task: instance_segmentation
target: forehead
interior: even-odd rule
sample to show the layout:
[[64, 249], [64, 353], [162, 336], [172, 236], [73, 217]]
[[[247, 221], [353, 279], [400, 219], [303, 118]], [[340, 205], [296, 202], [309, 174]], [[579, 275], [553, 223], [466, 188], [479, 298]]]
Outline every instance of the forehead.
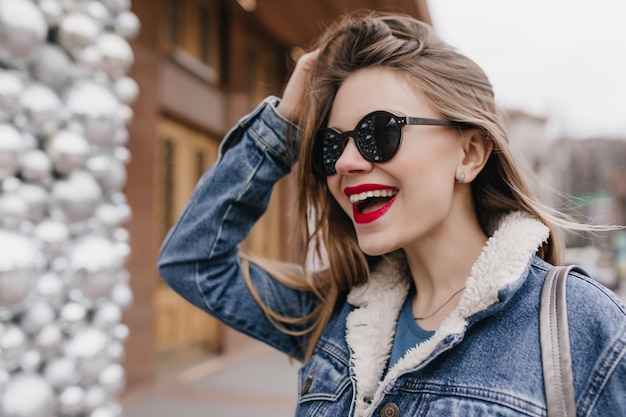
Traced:
[[376, 110], [386, 110], [398, 115], [403, 115], [417, 117], [438, 117], [438, 113], [434, 111], [423, 93], [398, 72], [387, 68], [375, 67], [358, 70], [346, 78], [338, 90], [329, 115], [328, 126], [344, 130], [351, 129], [366, 114]]

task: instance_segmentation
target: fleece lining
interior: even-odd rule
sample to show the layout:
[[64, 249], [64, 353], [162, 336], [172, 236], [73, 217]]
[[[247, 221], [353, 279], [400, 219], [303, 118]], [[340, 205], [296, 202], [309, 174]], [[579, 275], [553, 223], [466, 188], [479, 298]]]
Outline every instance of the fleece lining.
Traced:
[[346, 323], [346, 340], [351, 352], [351, 365], [356, 383], [355, 417], [370, 416], [382, 398], [384, 388], [394, 383], [397, 378], [422, 364], [433, 352], [435, 348], [444, 338], [453, 335], [463, 336], [469, 317], [489, 307], [497, 301], [500, 290], [520, 279], [532, 257], [549, 236], [549, 229], [538, 220], [520, 212], [513, 212], [502, 218], [497, 229], [489, 239], [471, 269], [471, 274], [466, 281], [466, 287], [457, 306], [442, 323], [431, 339], [408, 351], [383, 378], [390, 355], [399, 312], [408, 294], [412, 279], [404, 255], [399, 253], [389, 256], [373, 271], [369, 282], [352, 289], [347, 301], [356, 308], [348, 315]]

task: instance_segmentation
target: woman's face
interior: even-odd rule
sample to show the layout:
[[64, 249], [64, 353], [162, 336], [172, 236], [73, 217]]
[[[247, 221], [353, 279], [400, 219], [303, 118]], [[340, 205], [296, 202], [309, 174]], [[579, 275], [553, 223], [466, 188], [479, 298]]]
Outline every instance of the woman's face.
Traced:
[[[462, 143], [458, 129], [442, 126], [408, 125], [403, 128], [402, 140], [399, 150], [390, 161], [382, 163], [373, 163], [363, 158], [357, 149], [354, 141], [351, 137], [335, 166], [337, 174], [327, 177], [327, 184], [333, 196], [353, 222], [361, 249], [368, 255], [381, 255], [402, 248], [406, 249], [411, 246], [445, 234], [445, 230], [453, 230], [454, 212], [455, 175], [463, 157]], [[368, 68], [357, 71], [348, 77], [338, 91], [329, 116], [328, 126], [342, 132], [353, 130], [356, 124], [367, 114], [377, 110], [384, 110], [400, 116], [442, 119], [441, 115], [432, 109], [423, 94], [390, 69], [380, 68]]]

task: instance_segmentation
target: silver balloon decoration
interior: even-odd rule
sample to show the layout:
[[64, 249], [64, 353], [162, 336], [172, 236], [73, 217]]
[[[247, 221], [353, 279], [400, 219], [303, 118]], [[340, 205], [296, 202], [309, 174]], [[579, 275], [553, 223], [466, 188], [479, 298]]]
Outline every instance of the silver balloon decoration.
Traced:
[[0, 61], [9, 66], [19, 66], [29, 61], [37, 50], [45, 40], [48, 29], [46, 22], [39, 8], [31, 0], [0, 0]]
[[125, 357], [124, 344], [129, 336], [129, 327], [123, 323], [123, 313], [133, 302], [129, 273], [125, 266], [130, 254], [130, 235], [124, 225], [133, 213], [123, 192], [127, 181], [129, 126], [135, 115], [132, 106], [139, 94], [138, 84], [127, 75], [135, 58], [129, 43], [141, 29], [139, 19], [130, 9], [130, 0], [0, 0], [0, 254], [0, 417], [120, 417], [122, 409], [117, 400], [125, 385], [125, 373], [121, 364]]
[[0, 393], [0, 415], [8, 417], [54, 417], [57, 401], [55, 394], [51, 386], [42, 376], [32, 373], [18, 373], [9, 380], [5, 387], [4, 392]]
[[15, 325], [10, 325], [5, 328], [0, 336], [0, 368], [12, 371], [18, 369], [21, 360], [28, 347], [27, 345], [28, 341], [26, 335], [22, 329]]
[[49, 137], [46, 146], [46, 150], [51, 160], [56, 171], [61, 174], [66, 175], [83, 167], [86, 161], [90, 151], [90, 145], [84, 137], [70, 130], [60, 130]]
[[58, 209], [65, 219], [70, 223], [74, 223], [83, 222], [89, 219], [94, 215], [99, 203], [102, 198], [102, 190], [91, 174], [80, 171], [76, 171], [66, 179], [56, 181], [52, 190], [53, 207]]
[[62, 89], [71, 78], [75, 69], [73, 62], [66, 52], [56, 44], [46, 43], [39, 50], [35, 56], [31, 65], [31, 70], [34, 77], [39, 81], [58, 91]]
[[20, 234], [0, 229], [0, 265], [0, 321], [11, 317], [20, 310], [24, 302], [33, 290], [37, 277], [44, 267], [44, 256], [29, 238]]
[[121, 13], [125, 11], [129, 10], [131, 4], [131, 0], [101, 0], [102, 2], [111, 12], [116, 13]]
[[[25, 87], [23, 81], [18, 72], [4, 70], [0, 70], [0, 121], [7, 121], [17, 114], [20, 109], [19, 106], [19, 101], [22, 93]], [[122, 86], [122, 88], [127, 90], [133, 87], [126, 86]], [[119, 86], [116, 90], [117, 94], [120, 95]]]
[[61, 327], [67, 334], [73, 334], [84, 328], [87, 322], [87, 309], [82, 304], [75, 302], [69, 302], [63, 306], [60, 312], [59, 321]]
[[3, 138], [0, 142], [0, 180], [15, 175], [19, 166], [19, 158], [22, 148], [22, 141], [20, 133], [16, 128], [9, 124], [3, 123], [0, 126], [0, 138]]
[[115, 244], [106, 238], [98, 236], [85, 236], [76, 242], [69, 255], [69, 270], [73, 279], [73, 287], [79, 291], [87, 299], [93, 301], [109, 297], [118, 280], [117, 271], [123, 266], [123, 260], [116, 248]]
[[43, 359], [48, 359], [56, 355], [60, 351], [64, 336], [60, 327], [57, 323], [56, 323], [45, 326], [34, 338], [33, 343], [34, 347], [41, 353]]
[[102, 57], [102, 67], [105, 72], [114, 79], [116, 79], [126, 75], [133, 62], [134, 58], [132, 50], [128, 42], [120, 35], [113, 33], [103, 33], [99, 38], [96, 43]]
[[0, 196], [0, 224], [7, 229], [18, 229], [22, 222], [28, 218], [28, 203], [20, 196], [14, 193], [5, 193]]
[[130, 11], [124, 11], [119, 14], [115, 19], [114, 25], [116, 33], [125, 38], [129, 40], [135, 38], [138, 34], [140, 30], [140, 23], [139, 19], [136, 14]]
[[95, 20], [103, 27], [107, 25], [111, 22], [111, 13], [109, 9], [103, 4], [99, 1], [92, 0], [85, 3], [82, 7], [83, 12], [88, 16]]
[[51, 219], [47, 219], [38, 224], [35, 229], [35, 235], [42, 245], [42, 249], [45, 254], [50, 257], [54, 257], [60, 254], [66, 243], [69, 237], [69, 229], [65, 223]]
[[118, 98], [122, 103], [127, 104], [131, 104], [135, 102], [139, 94], [139, 87], [136, 81], [129, 77], [121, 77], [115, 81], [114, 90]]
[[92, 412], [100, 407], [105, 406], [111, 397], [109, 395], [102, 385], [92, 385], [87, 388], [85, 392], [84, 401], [85, 411]]
[[33, 221], [38, 221], [43, 219], [47, 212], [50, 198], [49, 192], [43, 187], [39, 185], [25, 183], [19, 187], [16, 193], [27, 205], [26, 218]]
[[84, 81], [74, 84], [69, 90], [67, 94], [66, 104], [68, 109], [74, 118], [84, 129], [85, 137], [90, 143], [104, 147], [112, 146], [114, 143], [114, 134], [116, 126], [119, 122], [117, 118], [119, 105], [119, 101], [115, 95], [106, 86], [90, 81]]
[[123, 367], [117, 363], [113, 363], [106, 366], [100, 373], [98, 377], [98, 381], [101, 386], [107, 391], [110, 396], [118, 396], [122, 391], [124, 387], [125, 383], [125, 373]]
[[59, 394], [59, 410], [63, 416], [78, 416], [84, 412], [85, 406], [84, 402], [85, 398], [85, 390], [80, 386], [74, 385], [66, 388]]
[[59, 126], [61, 122], [60, 113], [61, 101], [56, 93], [51, 88], [41, 84], [32, 84], [26, 88], [22, 94], [20, 102], [27, 124], [25, 128], [33, 132], [38, 135], [48, 135], [54, 132]]
[[19, 160], [19, 170], [22, 177], [27, 181], [42, 183], [48, 183], [51, 179], [52, 167], [52, 163], [48, 154], [40, 149], [27, 149], [21, 156]]
[[42, 300], [41, 300], [28, 307], [21, 317], [19, 324], [23, 330], [32, 335], [36, 335], [44, 329], [48, 325], [53, 323], [56, 319], [56, 313], [51, 305]]
[[39, 7], [45, 20], [49, 27], [56, 28], [59, 24], [63, 16], [64, 12], [63, 8], [58, 0], [38, 0]]
[[61, 21], [58, 34], [61, 45], [73, 54], [78, 53], [85, 48], [93, 44], [101, 32], [101, 25], [94, 19], [82, 13], [77, 12], [66, 15]]

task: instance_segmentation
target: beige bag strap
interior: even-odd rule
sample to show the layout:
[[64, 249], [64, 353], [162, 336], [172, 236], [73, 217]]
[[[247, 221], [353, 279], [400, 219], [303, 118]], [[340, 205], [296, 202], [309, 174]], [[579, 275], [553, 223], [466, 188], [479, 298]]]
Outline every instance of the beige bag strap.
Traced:
[[565, 267], [554, 267], [548, 272], [543, 285], [540, 303], [540, 321], [539, 325], [543, 372], [547, 410], [548, 417], [574, 417], [576, 413], [568, 324], [566, 302], [566, 278], [570, 271], [575, 271], [587, 275], [584, 270], [576, 266], [569, 266]]

